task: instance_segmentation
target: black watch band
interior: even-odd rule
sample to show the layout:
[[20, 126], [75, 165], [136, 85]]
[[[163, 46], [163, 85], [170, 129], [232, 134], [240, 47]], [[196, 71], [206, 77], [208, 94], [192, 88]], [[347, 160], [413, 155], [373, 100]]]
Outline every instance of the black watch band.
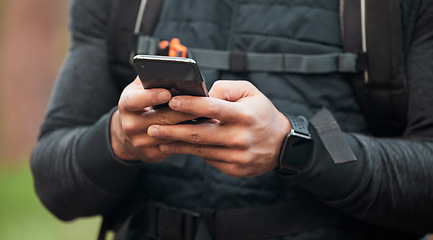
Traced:
[[313, 144], [310, 134], [308, 130], [308, 124], [307, 120], [302, 117], [287, 116], [291, 124], [292, 128], [283, 141], [280, 151], [279, 160], [279, 166], [276, 170], [279, 174], [290, 175], [299, 174], [307, 169]]
[[287, 115], [287, 117], [291, 123], [292, 129], [296, 134], [302, 135], [306, 138], [311, 138], [311, 136], [308, 129], [308, 121], [303, 117], [299, 117]]

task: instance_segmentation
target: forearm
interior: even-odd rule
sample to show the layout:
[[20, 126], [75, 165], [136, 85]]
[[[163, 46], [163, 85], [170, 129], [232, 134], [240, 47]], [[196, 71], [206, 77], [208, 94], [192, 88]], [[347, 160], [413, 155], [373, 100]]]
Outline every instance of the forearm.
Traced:
[[433, 176], [428, 166], [432, 164], [430, 158], [433, 151], [433, 141], [426, 141], [394, 139], [382, 139], [369, 136], [350, 134], [344, 134], [345, 139], [357, 158], [357, 161], [341, 164], [335, 164], [332, 158], [318, 136], [316, 131], [312, 128], [312, 135], [315, 140], [314, 152], [310, 168], [305, 172], [299, 175], [287, 177], [290, 181], [295, 181], [330, 206], [369, 223], [389, 228], [394, 228], [406, 231], [423, 233], [432, 231], [433, 211], [428, 204], [419, 204], [433, 202], [433, 197], [428, 190], [432, 188]]
[[85, 177], [75, 160], [75, 151], [78, 139], [88, 129], [85, 127], [72, 130], [65, 129], [56, 131], [46, 136], [38, 142], [33, 151], [31, 158], [31, 162], [34, 179], [35, 189], [40, 199], [51, 212], [62, 220], [69, 220], [81, 216], [90, 216], [104, 211], [108, 206], [104, 206], [105, 201], [99, 201], [99, 199], [111, 199], [115, 201], [117, 197], [108, 193], [97, 186]]
[[329, 204], [350, 214], [374, 224], [414, 232], [424, 233], [433, 231], [433, 209], [427, 204], [433, 202], [433, 196], [430, 191], [433, 186], [433, 175], [431, 171], [431, 158], [433, 151], [433, 140], [399, 139], [380, 139], [366, 136], [354, 135], [358, 146], [354, 146], [362, 149], [366, 153], [364, 173], [358, 184], [349, 195], [344, 198], [329, 201]]
[[114, 205], [133, 185], [132, 183], [139, 171], [139, 166], [126, 164], [116, 159], [111, 154], [109, 142], [106, 138], [107, 134], [106, 126], [109, 122], [109, 116], [105, 116], [93, 126], [60, 129], [48, 134], [41, 139], [34, 149], [31, 159], [36, 191], [41, 200], [48, 209], [60, 219], [69, 220], [81, 216], [87, 216], [107, 213]]

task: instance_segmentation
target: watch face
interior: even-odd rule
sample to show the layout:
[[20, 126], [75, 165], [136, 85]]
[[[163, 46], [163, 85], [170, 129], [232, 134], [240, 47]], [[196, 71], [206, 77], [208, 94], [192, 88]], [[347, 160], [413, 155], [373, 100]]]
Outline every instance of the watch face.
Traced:
[[282, 146], [280, 158], [280, 169], [284, 171], [285, 170], [290, 170], [287, 172], [294, 173], [298, 173], [303, 171], [307, 168], [309, 163], [310, 155], [313, 145], [311, 139], [293, 132], [286, 136], [285, 141]]
[[286, 144], [285, 151], [285, 157], [281, 160], [283, 160], [283, 167], [294, 168], [297, 170], [304, 170], [308, 164], [308, 160], [312, 145], [311, 143], [311, 139], [307, 139], [293, 136], [288, 139]]

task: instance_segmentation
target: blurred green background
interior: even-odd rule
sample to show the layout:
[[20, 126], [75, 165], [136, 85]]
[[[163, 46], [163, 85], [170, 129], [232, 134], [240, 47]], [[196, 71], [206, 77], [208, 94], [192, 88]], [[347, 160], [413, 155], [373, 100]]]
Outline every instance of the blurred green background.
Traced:
[[99, 218], [80, 219], [68, 223], [60, 222], [45, 209], [41, 204], [34, 193], [31, 176], [29, 168], [25, 163], [21, 165], [10, 167], [0, 166], [0, 239], [15, 240], [29, 239], [36, 240], [71, 240], [76, 239], [85, 240], [96, 239], [100, 222]]
[[68, 7], [68, 0], [0, 0], [0, 169], [0, 240], [11, 240], [25, 239], [42, 240], [67, 240], [76, 239], [85, 240], [96, 239], [101, 218], [97, 217], [77, 220], [65, 223], [58, 220], [45, 209], [38, 199], [35, 193], [29, 163], [29, 158], [31, 150], [36, 141], [39, 128], [41, 124], [55, 77], [69, 46], [69, 34], [67, 29]]

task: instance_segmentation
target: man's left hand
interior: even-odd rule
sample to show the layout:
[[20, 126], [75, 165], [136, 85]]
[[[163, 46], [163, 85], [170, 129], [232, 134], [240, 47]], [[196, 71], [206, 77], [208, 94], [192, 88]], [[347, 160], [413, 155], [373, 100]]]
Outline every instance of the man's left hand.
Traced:
[[162, 125], [153, 125], [148, 128], [148, 134], [155, 138], [182, 141], [180, 142], [166, 143], [159, 146], [160, 150], [166, 153], [193, 154], [201, 157], [210, 164], [224, 173], [234, 177], [244, 177], [257, 176], [272, 170], [278, 166], [278, 158], [280, 147], [285, 136], [291, 129], [290, 123], [286, 117], [276, 109], [269, 99], [250, 83], [246, 81], [217, 81], [209, 92], [212, 97], [175, 96], [168, 104], [174, 110], [212, 119], [196, 124]]

